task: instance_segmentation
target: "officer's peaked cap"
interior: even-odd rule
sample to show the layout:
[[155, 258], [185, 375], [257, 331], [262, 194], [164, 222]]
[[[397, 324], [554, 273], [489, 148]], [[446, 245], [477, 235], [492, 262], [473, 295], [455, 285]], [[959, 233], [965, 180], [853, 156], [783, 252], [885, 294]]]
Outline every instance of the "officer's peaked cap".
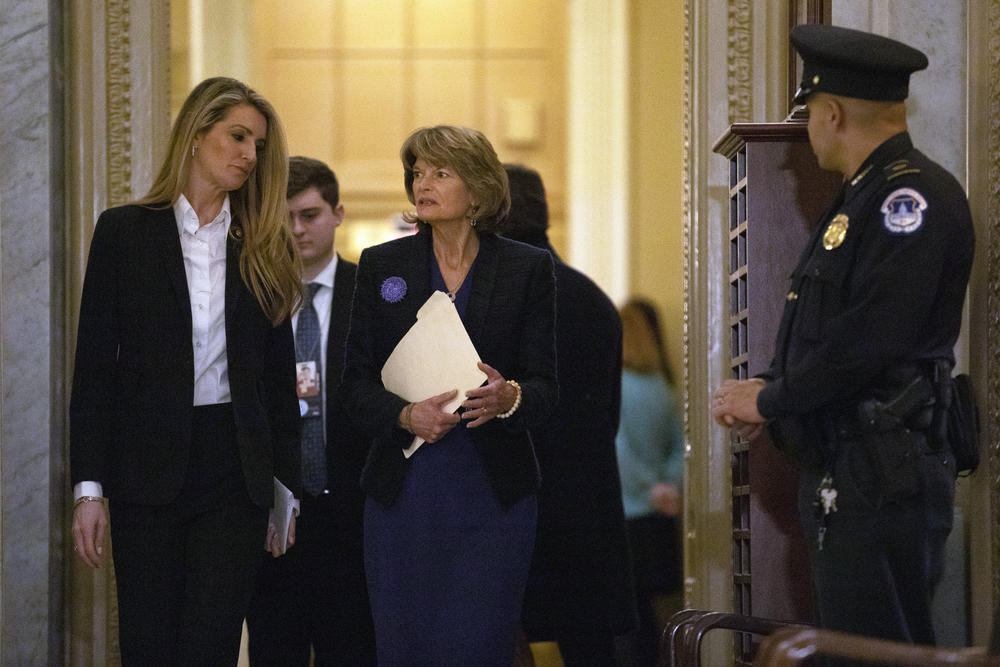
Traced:
[[790, 32], [791, 41], [803, 60], [803, 78], [794, 99], [795, 104], [802, 104], [811, 93], [825, 92], [837, 95], [870, 100], [901, 101], [907, 98], [910, 73], [928, 67], [928, 59], [921, 51], [901, 42], [875, 34], [851, 29], [819, 24], [796, 25]]

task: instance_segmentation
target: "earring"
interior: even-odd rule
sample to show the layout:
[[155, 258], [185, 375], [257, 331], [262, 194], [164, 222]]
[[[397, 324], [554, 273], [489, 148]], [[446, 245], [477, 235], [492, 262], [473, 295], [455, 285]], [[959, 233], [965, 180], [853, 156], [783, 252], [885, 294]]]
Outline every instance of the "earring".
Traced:
[[477, 226], [478, 220], [474, 218], [470, 220], [470, 223], [473, 228], [474, 228]]
[[195, 145], [192, 145], [191, 150], [191, 157], [193, 158], [195, 155], [196, 148]]

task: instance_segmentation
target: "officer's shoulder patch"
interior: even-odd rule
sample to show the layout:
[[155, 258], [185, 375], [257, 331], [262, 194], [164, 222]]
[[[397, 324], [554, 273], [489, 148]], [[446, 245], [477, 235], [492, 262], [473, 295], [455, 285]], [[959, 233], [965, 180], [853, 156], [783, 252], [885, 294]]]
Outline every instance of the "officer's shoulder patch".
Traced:
[[923, 196], [917, 191], [911, 188], [899, 188], [888, 195], [882, 204], [880, 209], [883, 214], [883, 222], [886, 229], [892, 233], [901, 234], [911, 234], [921, 227], [923, 220], [923, 211], [927, 209], [927, 203]]
[[883, 168], [883, 173], [887, 182], [906, 174], [916, 174], [920, 173], [920, 169], [912, 164], [905, 158], [890, 163]]

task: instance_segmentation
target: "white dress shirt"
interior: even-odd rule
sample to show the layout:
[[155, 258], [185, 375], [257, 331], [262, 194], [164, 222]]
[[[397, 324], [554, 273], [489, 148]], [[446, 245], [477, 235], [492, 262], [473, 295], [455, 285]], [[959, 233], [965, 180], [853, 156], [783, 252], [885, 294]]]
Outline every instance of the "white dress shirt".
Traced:
[[209, 223], [201, 226], [197, 215], [183, 193], [174, 206], [188, 286], [192, 316], [192, 340], [194, 356], [194, 406], [207, 405], [231, 401], [226, 350], [225, 309], [226, 265], [226, 243], [231, 221], [230, 202], [227, 194], [219, 214]]

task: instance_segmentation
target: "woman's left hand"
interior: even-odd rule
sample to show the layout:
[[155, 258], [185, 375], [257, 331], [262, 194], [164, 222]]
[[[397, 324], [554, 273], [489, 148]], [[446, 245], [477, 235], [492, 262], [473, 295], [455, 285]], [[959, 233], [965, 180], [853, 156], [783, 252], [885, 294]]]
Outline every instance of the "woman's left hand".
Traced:
[[482, 362], [478, 362], [478, 368], [487, 374], [486, 384], [466, 392], [466, 398], [461, 407], [465, 409], [462, 414], [462, 420], [471, 420], [467, 426], [473, 428], [484, 424], [498, 415], [504, 413], [512, 407], [517, 397], [517, 390], [509, 384], [497, 370]]

